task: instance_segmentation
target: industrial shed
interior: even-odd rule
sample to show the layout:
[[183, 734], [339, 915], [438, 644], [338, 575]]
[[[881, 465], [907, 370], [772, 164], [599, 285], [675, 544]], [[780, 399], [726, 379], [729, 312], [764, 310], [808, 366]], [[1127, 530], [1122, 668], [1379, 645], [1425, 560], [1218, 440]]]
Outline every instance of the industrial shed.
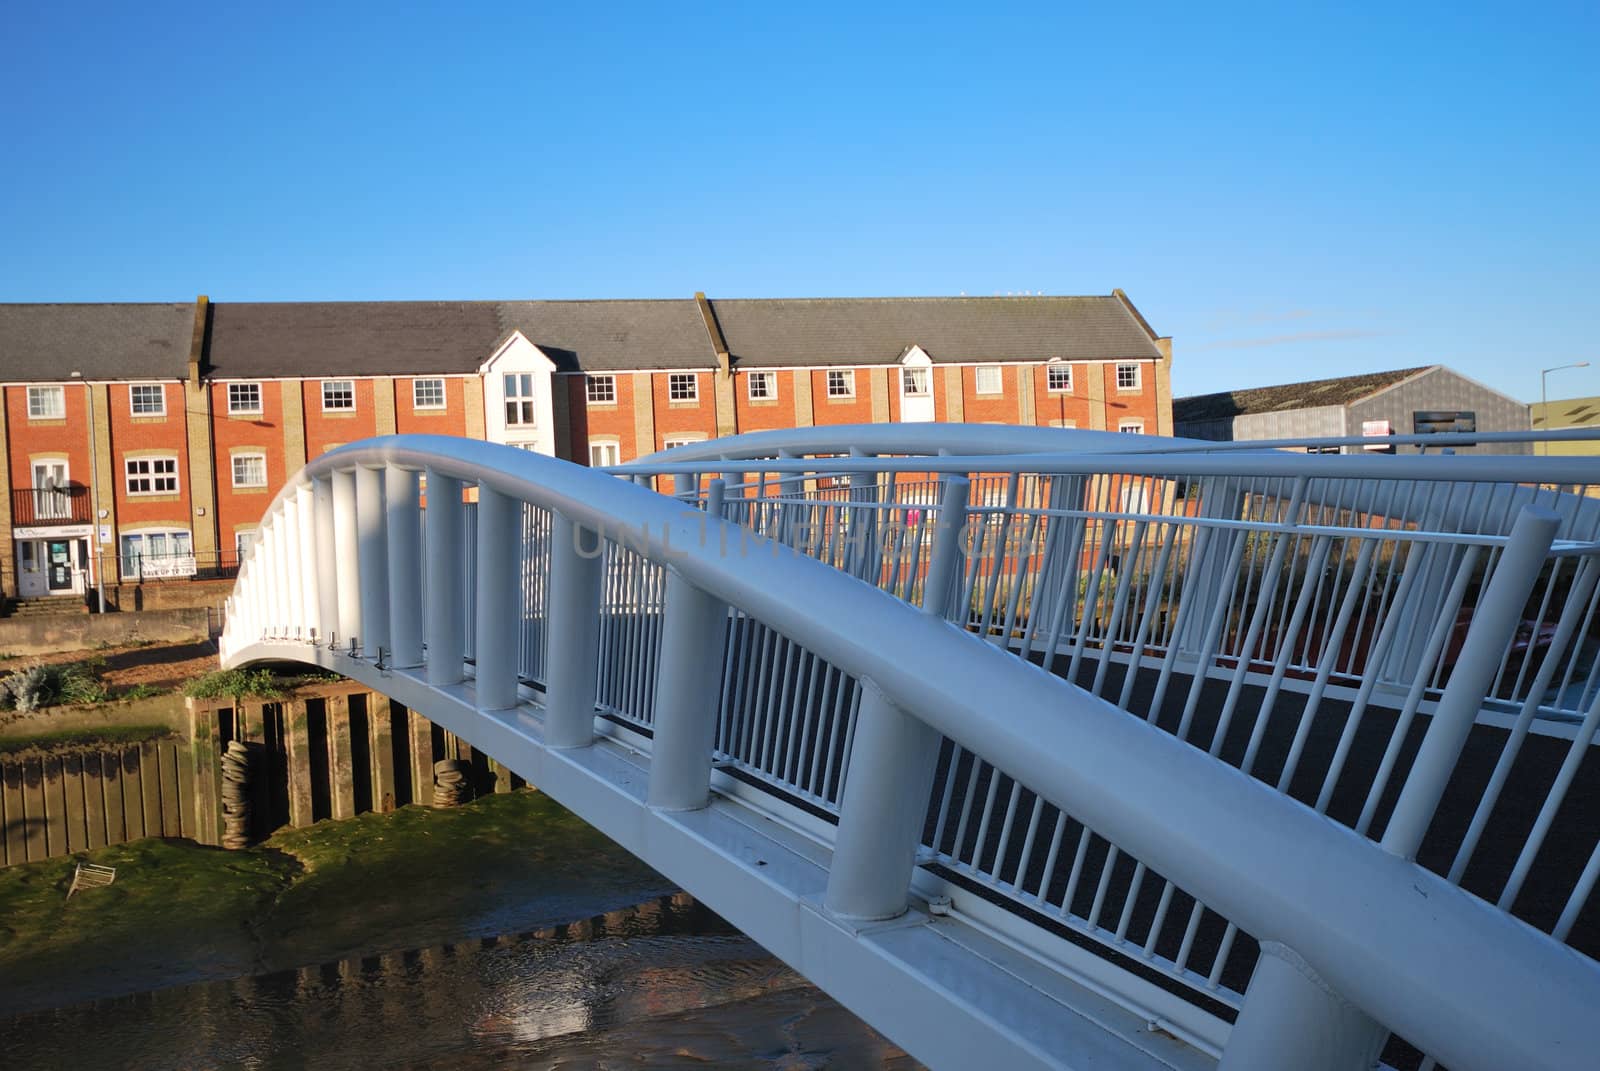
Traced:
[[[1411, 434], [1452, 426], [1452, 417], [1480, 432], [1529, 430], [1531, 407], [1440, 365], [1431, 365], [1320, 380], [1178, 398], [1173, 401], [1174, 435], [1216, 441], [1306, 440], [1316, 438], [1388, 434]], [[1462, 452], [1529, 454], [1528, 444], [1481, 444]], [[1361, 447], [1346, 447], [1343, 452], [1359, 452]]]

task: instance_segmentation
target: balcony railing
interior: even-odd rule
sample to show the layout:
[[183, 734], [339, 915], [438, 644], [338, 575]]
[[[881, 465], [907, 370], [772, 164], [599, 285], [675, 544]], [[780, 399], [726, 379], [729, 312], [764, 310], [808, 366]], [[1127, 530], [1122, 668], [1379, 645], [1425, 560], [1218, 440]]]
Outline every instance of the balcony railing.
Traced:
[[12, 490], [12, 526], [17, 527], [35, 527], [92, 523], [92, 512], [88, 488], [80, 484], [57, 488], [29, 488]]

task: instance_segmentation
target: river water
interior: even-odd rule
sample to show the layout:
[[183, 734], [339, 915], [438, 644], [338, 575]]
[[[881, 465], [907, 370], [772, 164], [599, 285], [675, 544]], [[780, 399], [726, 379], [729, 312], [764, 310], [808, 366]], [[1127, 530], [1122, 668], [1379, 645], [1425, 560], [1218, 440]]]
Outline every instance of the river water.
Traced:
[[584, 919], [513, 935], [349, 959], [315, 966], [168, 988], [0, 1020], [0, 1051], [8, 1068], [103, 1067], [150, 1069], [318, 1067], [513, 1068], [915, 1068], [915, 1062], [706, 908], [682, 893]]

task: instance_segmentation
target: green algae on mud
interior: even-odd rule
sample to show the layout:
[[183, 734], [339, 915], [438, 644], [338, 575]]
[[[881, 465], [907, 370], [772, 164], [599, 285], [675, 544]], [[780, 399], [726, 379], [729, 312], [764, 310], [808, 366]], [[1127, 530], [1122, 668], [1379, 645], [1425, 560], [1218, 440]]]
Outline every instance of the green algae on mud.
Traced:
[[[464, 807], [437, 811], [415, 806], [280, 833], [253, 848], [233, 853], [183, 840], [145, 839], [64, 858], [0, 869], [0, 1013], [44, 1008], [208, 978], [225, 978], [374, 952], [515, 932], [584, 916], [671, 891], [672, 885], [541, 793], [526, 791], [486, 797]], [[115, 884], [66, 898], [75, 863], [89, 861], [119, 868]]]

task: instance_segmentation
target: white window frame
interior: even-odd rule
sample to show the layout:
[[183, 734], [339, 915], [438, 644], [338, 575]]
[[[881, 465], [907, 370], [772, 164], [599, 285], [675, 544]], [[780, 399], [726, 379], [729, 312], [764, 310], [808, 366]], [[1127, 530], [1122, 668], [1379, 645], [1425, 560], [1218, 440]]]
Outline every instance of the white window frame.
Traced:
[[[447, 392], [446, 381], [439, 377], [413, 378], [413, 410], [435, 410], [447, 408]], [[426, 385], [430, 396], [437, 390], [437, 401], [423, 399], [424, 385]]]
[[855, 398], [855, 369], [829, 369], [826, 373], [826, 397], [831, 398]]
[[[998, 364], [977, 365], [974, 370], [974, 382], [976, 395], [993, 396], [1002, 395], [1004, 391], [1003, 368]], [[986, 389], [984, 382], [986, 374], [993, 376], [993, 385]]]
[[536, 389], [533, 373], [505, 373], [503, 377], [506, 427], [535, 428], [537, 420]]
[[[129, 385], [129, 405], [130, 415], [134, 417], [162, 417], [166, 416], [165, 397], [165, 387], [159, 383], [135, 383]], [[141, 408], [140, 392], [155, 391], [156, 408]], [[144, 404], [148, 404], [148, 396]]]
[[702, 433], [671, 433], [663, 436], [662, 441], [662, 449], [666, 450], [691, 444], [706, 442], [706, 435]]
[[[28, 419], [33, 420], [57, 420], [65, 418], [65, 388], [60, 385], [47, 385], [45, 386], [28, 386], [27, 391]], [[47, 404], [45, 399], [54, 399], [53, 405]]]
[[356, 408], [355, 383], [354, 379], [330, 379], [321, 381], [322, 412], [354, 412]]
[[248, 550], [257, 542], [259, 535], [259, 528], [252, 528], [235, 531], [235, 563], [242, 563]]
[[616, 404], [617, 399], [616, 384], [616, 378], [614, 374], [594, 374], [586, 376], [586, 400], [588, 404], [599, 405], [607, 405]]
[[[1073, 377], [1072, 366], [1064, 362], [1047, 364], [1047, 393], [1060, 394], [1073, 393]], [[1054, 381], [1058, 374], [1064, 381], [1061, 385], [1057, 385]]]
[[694, 373], [668, 373], [668, 397], [669, 403], [676, 402], [682, 403], [699, 401], [698, 388], [698, 376]]
[[[1118, 391], [1134, 391], [1142, 389], [1142, 377], [1141, 364], [1134, 362], [1118, 362], [1116, 366], [1116, 387]], [[1123, 382], [1125, 372], [1131, 372], [1131, 383], [1127, 384]]]
[[901, 382], [902, 396], [908, 398], [930, 398], [932, 393], [931, 382], [931, 368], [923, 366], [903, 367], [901, 371]]
[[[120, 533], [118, 548], [124, 576], [192, 576], [196, 571], [195, 566], [192, 534], [189, 530], [172, 528], [150, 528]], [[158, 554], [147, 554], [143, 549], [153, 537], [160, 537], [173, 548]], [[135, 557], [130, 558], [129, 549], [131, 541], [137, 541], [139, 549]], [[152, 563], [147, 574], [145, 563], [146, 558]]]
[[263, 391], [261, 382], [238, 382], [227, 384], [228, 406], [228, 414], [260, 414], [263, 410]]
[[[162, 495], [177, 495], [180, 491], [178, 460], [175, 455], [143, 455], [125, 458], [124, 472], [126, 493], [131, 497]], [[147, 485], [141, 489], [136, 489], [136, 483]]]
[[[236, 453], [231, 456], [230, 468], [233, 488], [265, 488], [268, 482], [267, 463], [266, 454], [261, 452], [252, 452], [248, 453]], [[240, 465], [241, 461], [260, 461], [261, 482], [240, 482]]]
[[595, 468], [601, 468], [614, 466], [620, 464], [620, 441], [607, 439], [599, 440], [591, 439], [589, 443], [589, 466]]
[[1144, 419], [1136, 418], [1122, 418], [1118, 424], [1118, 432], [1122, 433], [1143, 434], [1145, 430]]
[[[749, 401], [776, 401], [778, 396], [777, 375], [775, 371], [752, 371], [747, 374], [747, 396]], [[763, 384], [761, 392], [757, 393], [757, 382]]]

